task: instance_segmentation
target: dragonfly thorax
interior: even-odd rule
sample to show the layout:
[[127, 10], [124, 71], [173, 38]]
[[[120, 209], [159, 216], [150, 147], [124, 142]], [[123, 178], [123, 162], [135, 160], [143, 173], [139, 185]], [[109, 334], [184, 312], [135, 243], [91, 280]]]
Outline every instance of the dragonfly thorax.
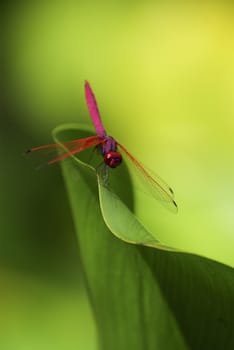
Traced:
[[122, 161], [122, 157], [120, 153], [115, 151], [108, 151], [104, 156], [104, 163], [110, 167], [113, 168], [115, 168], [120, 165]]
[[113, 168], [115, 168], [120, 165], [122, 161], [122, 157], [120, 153], [118, 152], [117, 151], [117, 143], [113, 137], [106, 135], [105, 136], [105, 141], [102, 146], [102, 152], [104, 159], [104, 163], [110, 167]]

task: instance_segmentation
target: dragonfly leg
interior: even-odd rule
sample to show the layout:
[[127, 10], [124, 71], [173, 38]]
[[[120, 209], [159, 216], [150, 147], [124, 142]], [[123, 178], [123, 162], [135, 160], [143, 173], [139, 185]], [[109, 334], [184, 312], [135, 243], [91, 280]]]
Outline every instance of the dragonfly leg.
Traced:
[[108, 186], [108, 180], [109, 174], [108, 172], [109, 170], [107, 165], [103, 163], [103, 160], [96, 168], [96, 170], [100, 175], [102, 179], [103, 183], [107, 188]]
[[103, 179], [105, 186], [108, 186], [108, 174], [109, 176], [108, 171], [108, 167], [105, 163], [104, 165], [104, 174]]

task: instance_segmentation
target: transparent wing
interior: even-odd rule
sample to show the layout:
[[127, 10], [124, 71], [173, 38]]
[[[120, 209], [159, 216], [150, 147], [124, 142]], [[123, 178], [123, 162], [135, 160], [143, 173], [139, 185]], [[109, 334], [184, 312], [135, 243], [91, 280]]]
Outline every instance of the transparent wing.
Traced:
[[169, 209], [175, 212], [178, 210], [176, 202], [174, 200], [174, 193], [170, 186], [167, 185], [159, 176], [148, 170], [137, 160], [135, 158], [122, 144], [117, 143], [119, 147], [125, 154], [130, 161], [130, 166], [136, 174], [137, 179], [139, 179], [143, 188], [145, 192], [149, 194], [158, 200], [164, 201]]
[[49, 159], [46, 163], [49, 165], [53, 164], [61, 160], [81, 152], [91, 147], [94, 147], [105, 142], [105, 141], [102, 137], [98, 136], [90, 136], [92, 137], [83, 138], [66, 142], [60, 144], [56, 143], [52, 144], [44, 145], [32, 148], [26, 151], [26, 154], [31, 154], [29, 153], [35, 152], [48, 159], [49, 157]]

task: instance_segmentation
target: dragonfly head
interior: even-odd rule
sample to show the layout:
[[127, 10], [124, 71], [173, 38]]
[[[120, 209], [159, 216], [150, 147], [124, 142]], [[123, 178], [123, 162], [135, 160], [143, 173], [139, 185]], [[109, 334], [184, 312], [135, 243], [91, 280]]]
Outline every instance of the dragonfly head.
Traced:
[[120, 153], [115, 151], [108, 151], [104, 156], [104, 163], [110, 167], [113, 168], [115, 168], [120, 165], [122, 161], [122, 157]]

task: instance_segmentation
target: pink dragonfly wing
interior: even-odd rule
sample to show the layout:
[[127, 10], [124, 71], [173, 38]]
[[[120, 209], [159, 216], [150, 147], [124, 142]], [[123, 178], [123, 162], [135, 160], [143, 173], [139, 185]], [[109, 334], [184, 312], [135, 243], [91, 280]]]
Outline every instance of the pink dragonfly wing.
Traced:
[[121, 149], [126, 156], [126, 160], [130, 167], [133, 171], [133, 177], [136, 173], [137, 180], [140, 180], [141, 186], [146, 193], [154, 197], [155, 199], [163, 201], [169, 209], [175, 212], [178, 210], [176, 202], [174, 200], [174, 194], [172, 189], [157, 175], [147, 169], [137, 160], [135, 158], [121, 143], [117, 143], [119, 148]]
[[62, 143], [61, 144], [57, 143], [51, 144], [35, 147], [29, 150], [27, 153], [34, 152], [39, 152], [43, 156], [48, 157], [49, 155], [50, 159], [47, 163], [49, 165], [53, 164], [59, 161], [71, 156], [79, 153], [91, 147], [95, 147], [96, 146], [104, 143], [105, 141], [102, 137], [95, 135], [97, 136], [92, 136]]

